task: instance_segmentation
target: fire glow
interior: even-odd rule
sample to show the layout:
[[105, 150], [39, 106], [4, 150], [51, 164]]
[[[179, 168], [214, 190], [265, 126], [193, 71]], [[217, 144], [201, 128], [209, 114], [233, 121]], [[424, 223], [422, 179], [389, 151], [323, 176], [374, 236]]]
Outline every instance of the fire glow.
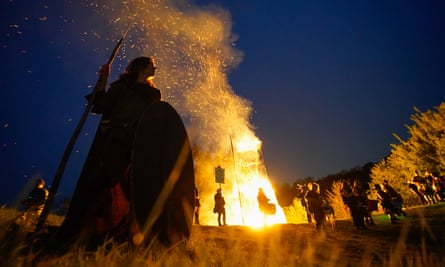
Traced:
[[[277, 202], [274, 191], [269, 180], [263, 160], [261, 157], [261, 142], [255, 137], [245, 138], [236, 143], [236, 148], [234, 156], [234, 166], [239, 190], [238, 199], [240, 203], [238, 206], [234, 203], [229, 203], [234, 210], [232, 214], [236, 219], [232, 219], [233, 223], [254, 226], [260, 226], [286, 222], [284, 214]], [[270, 199], [270, 203], [276, 204], [277, 209], [275, 215], [265, 215], [259, 210], [257, 196], [259, 188], [262, 188], [267, 197]], [[233, 199], [237, 199], [235, 194]]]
[[[277, 202], [276, 197], [268, 177], [261, 151], [261, 141], [257, 138], [249, 121], [252, 110], [250, 102], [237, 96], [228, 82], [227, 73], [241, 62], [243, 53], [235, 48], [235, 38], [231, 32], [230, 14], [225, 10], [217, 6], [195, 7], [190, 4], [185, 5], [182, 1], [154, 0], [145, 1], [105, 1], [100, 5], [88, 5], [99, 9], [98, 13], [103, 14], [116, 25], [116, 29], [131, 25], [121, 57], [123, 59], [143, 55], [154, 56], [159, 67], [154, 82], [161, 91], [163, 99], [171, 103], [181, 115], [186, 125], [190, 140], [194, 147], [194, 158], [196, 181], [201, 204], [200, 223], [204, 225], [217, 225], [216, 214], [212, 213], [214, 203], [213, 196], [220, 186], [226, 202], [226, 216], [228, 225], [239, 225], [260, 226], [265, 224], [286, 223], [285, 215]], [[258, 207], [257, 194], [261, 186], [271, 202], [277, 207], [275, 215], [263, 216]], [[213, 170], [217, 165], [225, 169], [225, 184], [216, 184]]]

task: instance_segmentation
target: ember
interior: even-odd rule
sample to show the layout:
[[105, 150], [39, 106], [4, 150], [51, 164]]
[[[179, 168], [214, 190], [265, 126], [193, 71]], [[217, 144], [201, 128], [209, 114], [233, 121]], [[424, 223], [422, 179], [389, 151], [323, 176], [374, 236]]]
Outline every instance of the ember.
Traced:
[[[116, 32], [129, 25], [133, 25], [128, 34], [124, 52], [129, 59], [141, 54], [155, 57], [159, 68], [156, 84], [161, 91], [164, 99], [172, 104], [178, 110], [187, 126], [188, 133], [195, 150], [196, 181], [201, 204], [200, 224], [216, 225], [217, 221], [213, 209], [213, 196], [220, 185], [226, 201], [227, 224], [232, 225], [246, 225], [259, 226], [265, 224], [286, 223], [285, 215], [278, 204], [261, 155], [261, 142], [255, 135], [249, 120], [252, 109], [250, 102], [236, 95], [229, 84], [227, 73], [242, 61], [242, 52], [235, 49], [235, 38], [232, 34], [230, 16], [228, 12], [215, 6], [204, 8], [185, 6], [177, 7], [170, 1], [103, 1], [103, 5], [85, 5], [98, 9], [97, 13], [103, 14], [116, 25]], [[256, 195], [261, 186], [271, 202], [277, 206], [275, 214], [264, 217], [258, 207]], [[214, 167], [222, 166], [226, 172], [224, 184], [215, 184]]]

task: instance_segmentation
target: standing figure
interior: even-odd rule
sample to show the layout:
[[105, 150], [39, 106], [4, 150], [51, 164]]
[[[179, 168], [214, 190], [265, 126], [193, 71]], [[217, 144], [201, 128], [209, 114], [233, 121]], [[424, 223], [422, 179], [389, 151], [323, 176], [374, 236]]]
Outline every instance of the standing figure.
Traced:
[[353, 223], [354, 227], [358, 230], [363, 229], [365, 229], [363, 210], [360, 206], [359, 203], [358, 198], [356, 194], [354, 194], [352, 187], [345, 181], [344, 181], [342, 186], [341, 193], [343, 201], [346, 206], [348, 206]]
[[257, 199], [260, 211], [264, 214], [266, 214], [268, 213], [268, 209], [269, 199], [265, 194], [263, 190], [264, 189], [260, 187], [258, 190]]
[[319, 230], [323, 227], [325, 216], [323, 209], [323, 205], [320, 194], [318, 192], [318, 188], [317, 184], [313, 183], [308, 183], [307, 186], [308, 186], [308, 190], [305, 195], [305, 199], [306, 201], [307, 207], [311, 215], [313, 221], [315, 221], [316, 229]]
[[43, 210], [46, 201], [47, 201], [49, 193], [45, 186], [45, 181], [40, 178], [36, 180], [35, 185], [25, 200], [22, 201], [22, 204], [25, 205], [25, 210], [20, 218], [24, 222], [25, 228], [35, 224], [38, 218], [41, 214]]
[[[217, 221], [218, 219], [218, 225], [221, 226], [226, 225], [226, 220], [225, 201], [223, 196], [222, 195], [221, 190], [222, 189], [218, 188], [216, 193], [214, 196], [214, 200], [215, 204], [213, 212], [218, 214]], [[222, 218], [222, 222], [221, 220]]]
[[197, 188], [195, 186], [195, 191], [194, 212], [195, 224], [199, 225], [200, 224], [199, 219], [200, 206], [201, 206], [199, 197]]
[[[77, 184], [68, 213], [56, 237], [56, 242], [67, 246], [76, 245], [84, 245], [89, 249], [95, 249], [107, 238], [112, 238], [116, 243], [130, 241], [137, 245], [143, 242], [147, 244], [154, 241], [166, 246], [172, 245], [189, 236], [193, 217], [193, 192], [194, 180], [193, 165], [190, 154], [185, 154], [183, 168], [175, 170], [174, 180], [169, 178], [182, 146], [187, 149], [189, 144], [182, 123], [172, 107], [161, 100], [161, 93], [152, 82], [156, 68], [154, 59], [147, 57], [138, 57], [131, 61], [117, 81], [112, 83], [107, 91], [100, 87], [93, 99], [92, 113], [102, 114], [101, 120]], [[110, 69], [105, 64], [99, 72], [100, 79], [107, 79]], [[150, 215], [150, 223], [145, 219]], [[92, 95], [86, 97], [91, 101]]]
[[387, 193], [383, 191], [382, 187], [378, 184], [375, 184], [374, 188], [375, 188], [377, 194], [377, 198], [380, 202], [380, 203], [383, 208], [385, 212], [386, 215], [387, 213], [390, 219], [390, 223], [394, 223], [395, 221], [394, 208], [390, 198]]
[[393, 208], [394, 213], [398, 215], [399, 216], [405, 215], [405, 213], [402, 208], [403, 206], [403, 199], [399, 193], [391, 186], [389, 184], [387, 180], [384, 180], [383, 182], [382, 189], [388, 196], [392, 202]]
[[301, 185], [297, 184], [296, 191], [297, 193], [296, 197], [300, 200], [301, 205], [303, 208], [305, 212], [307, 221], [309, 223], [311, 223], [311, 215], [307, 207], [307, 205], [306, 201], [304, 197], [307, 191], [306, 185]]
[[425, 178], [419, 175], [419, 174], [416, 170], [415, 175], [413, 178], [413, 183], [417, 186], [417, 190], [419, 191], [422, 196], [424, 200], [425, 204], [433, 204], [431, 199], [429, 198], [428, 194], [427, 183]]
[[258, 190], [257, 198], [259, 209], [263, 214], [264, 222], [265, 224], [266, 222], [266, 215], [272, 215], [276, 213], [276, 205], [272, 203], [269, 202], [270, 200], [266, 195], [263, 190], [264, 189], [260, 187]]
[[444, 182], [443, 177], [440, 177], [437, 173], [433, 172], [431, 175], [433, 179], [433, 183], [434, 197], [437, 203], [438, 202], [444, 201], [444, 193], [445, 189], [444, 186]]
[[418, 200], [418, 205], [424, 205], [428, 204], [426, 200], [425, 196], [422, 189], [421, 177], [416, 172], [415, 175], [412, 180], [408, 182], [408, 186], [411, 192], [415, 194]]
[[427, 199], [427, 201], [431, 204], [436, 204], [437, 202], [435, 197], [434, 196], [433, 177], [430, 172], [426, 171], [424, 174], [424, 180], [423, 178], [425, 190], [425, 195]]
[[361, 226], [361, 222], [362, 220], [360, 216], [364, 218], [365, 222], [369, 225], [373, 225], [375, 224], [371, 215], [371, 213], [368, 208], [368, 198], [365, 190], [362, 186], [359, 180], [355, 179], [353, 183], [352, 191], [355, 197], [356, 197], [358, 208], [357, 220], [359, 220], [359, 226]]

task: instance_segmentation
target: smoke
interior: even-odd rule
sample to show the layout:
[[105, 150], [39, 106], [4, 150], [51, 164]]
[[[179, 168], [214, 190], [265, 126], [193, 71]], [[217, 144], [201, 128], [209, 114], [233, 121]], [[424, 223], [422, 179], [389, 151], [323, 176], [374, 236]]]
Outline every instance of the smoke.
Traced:
[[[129, 60], [142, 55], [154, 57], [158, 68], [154, 84], [161, 90], [163, 99], [172, 104], [181, 115], [186, 125], [190, 140], [196, 149], [195, 164], [197, 184], [201, 200], [201, 224], [216, 224], [215, 216], [211, 212], [213, 208], [213, 195], [216, 185], [214, 179], [214, 167], [221, 165], [226, 171], [226, 180], [222, 190], [226, 198], [229, 224], [253, 224], [258, 222], [259, 213], [256, 201], [257, 190], [261, 185], [273, 202], [277, 203], [261, 157], [261, 141], [257, 138], [249, 121], [252, 110], [251, 102], [236, 95], [229, 83], [227, 76], [242, 61], [243, 53], [236, 49], [236, 37], [232, 32], [231, 18], [228, 11], [215, 5], [199, 7], [183, 1], [150, 0], [118, 1], [85, 1], [85, 6], [94, 9], [98, 17], [105, 19], [109, 25], [114, 26], [113, 39], [119, 39], [125, 28], [129, 29], [120, 58]], [[280, 223], [284, 221], [284, 215], [279, 208]]]
[[[133, 57], [142, 55], [153, 56], [157, 63], [158, 69], [155, 83], [162, 93], [163, 98], [174, 106], [187, 122], [193, 143], [212, 151], [227, 150], [229, 137], [237, 139], [237, 133], [249, 133], [254, 136], [249, 120], [252, 109], [250, 102], [237, 96], [232, 89], [227, 79], [227, 73], [238, 65], [242, 59], [242, 52], [233, 47], [237, 37], [231, 33], [231, 18], [229, 13], [220, 7], [215, 6], [199, 7], [193, 6], [182, 1], [153, 1], [126, 1], [117, 3], [116, 1], [98, 1], [94, 6], [98, 14], [104, 14], [116, 28], [115, 33], [119, 38], [119, 30], [129, 27], [128, 36], [123, 50], [129, 60]], [[227, 141], [221, 142], [221, 137]]]

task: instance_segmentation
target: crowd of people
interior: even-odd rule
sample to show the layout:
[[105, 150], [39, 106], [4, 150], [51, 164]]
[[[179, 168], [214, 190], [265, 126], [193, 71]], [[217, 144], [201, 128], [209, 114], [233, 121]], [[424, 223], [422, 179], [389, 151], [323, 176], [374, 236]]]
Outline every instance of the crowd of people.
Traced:
[[408, 184], [410, 190], [417, 198], [419, 205], [432, 205], [445, 200], [445, 179], [433, 172], [426, 171], [422, 177], [417, 171], [412, 180]]
[[345, 181], [342, 183], [341, 193], [344, 204], [349, 208], [350, 213], [353, 223], [354, 227], [359, 230], [366, 228], [365, 223], [365, 218], [370, 218], [369, 224], [373, 224], [372, 218], [369, 213], [367, 206], [367, 202], [368, 198], [367, 197], [366, 192], [363, 188], [359, 180], [354, 180], [352, 185]]
[[[406, 215], [403, 209], [403, 197], [385, 180], [380, 184], [374, 184], [373, 188], [375, 192], [376, 200], [369, 199], [365, 188], [361, 185], [360, 181], [356, 179], [351, 184], [348, 180], [342, 182], [340, 193], [344, 204], [349, 211], [353, 225], [357, 230], [366, 229], [367, 225], [373, 225], [374, 221], [371, 215], [372, 211], [377, 210], [377, 201], [388, 216], [390, 223], [396, 223], [397, 217]], [[301, 199], [301, 203], [307, 214], [307, 221], [314, 224], [316, 230], [323, 229], [327, 216], [334, 216], [334, 210], [322, 197], [320, 193], [320, 188], [318, 184], [314, 182], [308, 182], [306, 185], [297, 187], [298, 191], [297, 197]], [[420, 176], [416, 171], [415, 177], [408, 183], [411, 192], [417, 196], [418, 204], [423, 205], [434, 204], [444, 200], [445, 180], [434, 173], [426, 172], [424, 176]], [[34, 188], [26, 199], [22, 202], [25, 206], [25, 210], [21, 217], [27, 224], [31, 221], [35, 220], [40, 214], [48, 197], [48, 190], [44, 188], [45, 183], [43, 179], [38, 179]], [[218, 226], [226, 226], [226, 215], [225, 200], [221, 188], [217, 188], [214, 198], [214, 206], [213, 211], [217, 216], [217, 222]], [[259, 211], [264, 214], [264, 219], [269, 215], [275, 214], [276, 210], [275, 204], [270, 203], [270, 199], [266, 195], [261, 187], [259, 187], [257, 197]], [[193, 218], [195, 224], [199, 225], [199, 215], [201, 205], [197, 188], [195, 185], [194, 192], [194, 213]]]
[[358, 230], [367, 228], [365, 225], [373, 225], [374, 221], [371, 215], [371, 212], [378, 209], [377, 203], [379, 203], [383, 210], [388, 216], [390, 223], [395, 223], [396, 219], [396, 215], [404, 217], [405, 213], [402, 208], [403, 206], [403, 199], [399, 193], [390, 185], [387, 180], [384, 180], [382, 184], [374, 184], [374, 189], [376, 194], [377, 200], [369, 199], [366, 192], [363, 188], [358, 180], [354, 180], [352, 187], [347, 181], [343, 182], [341, 193], [343, 201], [349, 209], [354, 227]]
[[296, 197], [300, 199], [300, 203], [304, 210], [306, 214], [306, 219], [308, 223], [312, 223], [317, 231], [321, 230], [325, 227], [325, 223], [331, 223], [331, 228], [335, 228], [335, 212], [332, 206], [324, 199], [320, 193], [320, 187], [317, 183], [313, 182], [309, 182], [304, 185], [298, 184], [296, 186]]
[[[399, 193], [385, 180], [380, 184], [374, 184], [373, 188], [375, 192], [376, 200], [369, 199], [365, 188], [361, 185], [360, 181], [356, 179], [352, 183], [343, 180], [340, 192], [344, 205], [348, 208], [353, 225], [358, 230], [365, 229], [367, 225], [373, 225], [374, 221], [371, 215], [372, 211], [377, 210], [377, 201], [388, 216], [390, 223], [396, 223], [397, 216], [405, 216], [403, 209], [403, 199]], [[318, 184], [314, 182], [308, 182], [306, 185], [297, 187], [299, 193], [297, 197], [301, 199], [301, 203], [307, 213], [307, 221], [314, 224], [316, 230], [322, 229], [329, 215], [334, 216], [334, 210], [322, 197], [320, 193], [320, 188]], [[433, 204], [444, 200], [443, 193], [444, 185], [442, 179], [433, 173], [426, 172], [424, 177], [419, 176], [417, 173], [409, 184], [412, 192], [418, 196], [419, 204], [425, 205], [429, 204]], [[22, 203], [26, 206], [25, 211], [22, 215], [22, 219], [28, 223], [39, 216], [48, 197], [48, 190], [44, 188], [45, 183], [43, 179], [38, 179], [34, 188], [26, 199]], [[226, 226], [226, 215], [225, 200], [221, 188], [217, 188], [214, 198], [214, 207], [213, 211], [217, 216], [217, 220], [218, 226]], [[257, 197], [259, 211], [264, 214], [264, 219], [268, 215], [275, 214], [276, 210], [275, 204], [270, 203], [270, 199], [266, 195], [261, 187], [259, 187]], [[199, 214], [201, 206], [197, 187], [195, 186], [194, 223], [199, 225]]]
[[[399, 193], [389, 184], [385, 179], [382, 184], [375, 184], [373, 188], [375, 191], [376, 199], [372, 199], [368, 198], [367, 190], [357, 178], [351, 182], [346, 180], [341, 183], [340, 193], [342, 200], [344, 206], [348, 212], [353, 224], [354, 228], [358, 230], [366, 229], [368, 225], [375, 225], [371, 212], [378, 210], [378, 203], [382, 208], [384, 213], [388, 215], [389, 222], [394, 224], [397, 219], [396, 216], [404, 216], [406, 215], [403, 209], [403, 199]], [[314, 182], [309, 182], [304, 185], [296, 185], [297, 193], [297, 198], [301, 200], [301, 205], [305, 210], [308, 223], [312, 223], [317, 230], [322, 229], [325, 223], [334, 220], [331, 224], [332, 228], [335, 221], [335, 215], [334, 208], [321, 195], [319, 185]]]
[[[366, 225], [375, 225], [374, 221], [371, 215], [372, 211], [378, 210], [378, 202], [387, 216], [391, 224], [397, 220], [396, 216], [405, 216], [403, 209], [403, 199], [399, 193], [385, 180], [380, 184], [373, 184], [377, 199], [369, 199], [366, 191], [361, 184], [359, 180], [355, 179], [351, 184], [347, 181], [343, 181], [340, 192], [344, 205], [348, 208], [354, 227], [359, 230], [366, 228]], [[335, 218], [334, 209], [327, 201], [322, 198], [319, 185], [314, 182], [309, 182], [305, 185], [297, 185], [297, 198], [301, 199], [301, 204], [306, 212], [307, 216], [307, 222], [314, 224], [317, 230], [322, 229], [325, 222], [329, 216]], [[432, 204], [444, 200], [443, 195], [443, 180], [432, 173], [425, 173], [430, 175], [424, 178], [417, 175], [414, 178], [409, 184], [415, 194], [419, 196], [419, 204]], [[218, 188], [214, 196], [214, 206], [213, 211], [217, 216], [217, 222], [218, 226], [226, 226], [226, 215], [225, 200], [221, 188]], [[259, 187], [257, 197], [259, 211], [264, 214], [264, 219], [268, 215], [275, 214], [277, 208], [264, 193], [263, 188]], [[199, 225], [199, 213], [201, 205], [198, 194], [198, 190], [195, 186], [194, 224]], [[429, 196], [426, 192], [430, 192]]]

